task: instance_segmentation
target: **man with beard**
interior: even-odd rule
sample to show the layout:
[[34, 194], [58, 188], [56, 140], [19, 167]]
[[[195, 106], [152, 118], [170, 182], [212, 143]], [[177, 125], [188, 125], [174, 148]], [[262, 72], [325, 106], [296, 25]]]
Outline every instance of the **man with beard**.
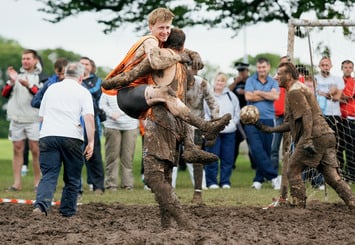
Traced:
[[290, 131], [293, 140], [294, 148], [293, 152], [289, 160], [289, 166], [287, 174], [290, 186], [291, 202], [291, 206], [301, 207], [305, 208], [306, 204], [306, 189], [301, 177], [302, 170], [307, 166], [317, 168], [324, 176], [325, 180], [337, 193], [351, 210], [355, 208], [355, 199], [349, 186], [343, 181], [338, 173], [338, 164], [336, 156], [336, 140], [333, 132], [322, 115], [321, 110], [313, 93], [303, 84], [298, 79], [299, 75], [294, 65], [288, 62], [279, 64], [277, 75], [280, 87], [284, 87], [287, 91], [286, 100], [286, 116], [283, 124], [275, 127], [271, 127], [264, 125], [259, 121], [254, 125], [263, 131], [268, 133], [277, 132], [285, 132]]

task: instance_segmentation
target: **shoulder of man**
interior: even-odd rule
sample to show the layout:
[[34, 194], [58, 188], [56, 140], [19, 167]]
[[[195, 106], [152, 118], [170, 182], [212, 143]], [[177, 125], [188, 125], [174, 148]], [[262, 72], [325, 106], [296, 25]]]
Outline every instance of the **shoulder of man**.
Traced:
[[156, 46], [158, 46], [159, 42], [159, 41], [155, 36], [151, 35], [147, 35], [142, 37], [132, 46], [131, 50], [134, 52], [140, 48], [146, 46], [146, 45], [151, 46], [151, 45], [155, 47]]
[[158, 38], [153, 35], [146, 35], [142, 37], [137, 41], [137, 43], [141, 43], [149, 39], [153, 39], [157, 41], [159, 41]]

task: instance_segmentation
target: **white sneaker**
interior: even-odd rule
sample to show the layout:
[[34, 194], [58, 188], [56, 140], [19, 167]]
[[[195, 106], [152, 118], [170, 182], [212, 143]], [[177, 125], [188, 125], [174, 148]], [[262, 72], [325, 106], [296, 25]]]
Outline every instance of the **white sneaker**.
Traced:
[[253, 182], [252, 186], [251, 187], [257, 190], [260, 190], [262, 187], [262, 183], [258, 182]]
[[320, 185], [318, 188], [318, 190], [324, 191], [325, 189], [325, 185]]
[[221, 187], [224, 189], [230, 189], [232, 187], [230, 185], [226, 184], [225, 184]]
[[23, 165], [21, 169], [21, 176], [26, 176], [28, 171], [28, 169], [26, 165]]
[[272, 186], [274, 190], [280, 190], [281, 188], [281, 177], [280, 175], [276, 177], [277, 178], [272, 179]]
[[208, 187], [210, 189], [219, 189], [219, 186], [217, 184], [213, 184]]
[[89, 185], [89, 191], [94, 191], [93, 188], [93, 184], [89, 184], [88, 187]]

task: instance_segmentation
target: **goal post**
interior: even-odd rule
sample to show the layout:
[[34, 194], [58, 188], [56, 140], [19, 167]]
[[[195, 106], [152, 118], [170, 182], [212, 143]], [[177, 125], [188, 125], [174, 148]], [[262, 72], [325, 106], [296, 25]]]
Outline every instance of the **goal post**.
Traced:
[[295, 19], [290, 19], [288, 23], [288, 38], [287, 53], [291, 59], [292, 61], [294, 57], [295, 32], [295, 28], [303, 26], [304, 27], [320, 27], [341, 26], [355, 26], [355, 20], [327, 20], [325, 19], [315, 20]]
[[[290, 19], [288, 23], [287, 55], [288, 55], [293, 63], [300, 52], [296, 50], [300, 45], [300, 40], [297, 38], [296, 49], [295, 44], [297, 35], [296, 31], [299, 31], [301, 27], [305, 28], [303, 39], [308, 39], [308, 45], [304, 45], [304, 48], [302, 52], [307, 53], [309, 50], [310, 60], [310, 74], [313, 78], [314, 76], [315, 65], [313, 63], [313, 52], [310, 39], [310, 28], [322, 28], [323, 30], [328, 29], [322, 27], [355, 27], [355, 20], [335, 19], [330, 20], [322, 19], [318, 20], [296, 19]], [[344, 149], [344, 160], [345, 164], [340, 164], [341, 169], [340, 170], [342, 178], [349, 180], [349, 175], [346, 173], [352, 173], [351, 178], [353, 178], [352, 182], [355, 183], [355, 151], [355, 147], [354, 128], [347, 126], [347, 134], [345, 138], [337, 135], [337, 148], [340, 144], [344, 145], [347, 144], [347, 150]], [[355, 53], [355, 42], [353, 39], [350, 43], [350, 47], [344, 47], [339, 44], [340, 39], [336, 39], [333, 48], [344, 49], [343, 56], [348, 57], [355, 63]], [[331, 42], [330, 40], [335, 38], [328, 35], [320, 41]], [[340, 62], [337, 62], [336, 70], [337, 68], [340, 72]], [[313, 173], [304, 171], [304, 174], [309, 175], [313, 175]], [[312, 181], [319, 176], [312, 176]], [[287, 158], [282, 161], [287, 163]], [[306, 42], [301, 38], [301, 42]], [[306, 51], [306, 46], [308, 46], [308, 50]], [[327, 191], [325, 191], [325, 196], [327, 195]], [[355, 28], [351, 28], [353, 32]], [[352, 151], [349, 155], [348, 151]], [[307, 192], [311, 189], [307, 188]], [[320, 34], [315, 33], [315, 36]]]

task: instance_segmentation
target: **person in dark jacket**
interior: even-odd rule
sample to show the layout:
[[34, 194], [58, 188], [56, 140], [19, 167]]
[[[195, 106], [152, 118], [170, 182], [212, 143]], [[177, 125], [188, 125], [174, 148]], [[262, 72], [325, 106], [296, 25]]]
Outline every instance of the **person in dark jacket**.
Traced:
[[32, 99], [31, 104], [32, 107], [39, 108], [44, 94], [48, 88], [50, 86], [55, 83], [63, 80], [64, 78], [64, 72], [66, 65], [67, 67], [68, 61], [64, 58], [59, 58], [55, 61], [54, 66], [55, 74], [54, 74], [46, 79], [48, 80], [44, 82], [43, 86], [38, 92]]
[[[101, 90], [101, 86], [102, 80], [95, 75], [96, 70], [96, 66], [94, 61], [87, 57], [81, 57], [80, 62], [85, 68], [84, 77], [82, 85], [88, 89], [92, 96], [94, 109], [95, 127], [94, 148], [94, 152], [92, 156], [89, 160], [86, 160], [87, 174], [87, 183], [93, 186], [93, 191], [97, 194], [103, 194], [104, 190], [104, 171], [101, 151], [100, 132], [100, 120], [99, 113], [100, 115], [99, 102], [102, 93]], [[84, 145], [88, 144], [87, 143], [86, 132], [84, 135]]]

